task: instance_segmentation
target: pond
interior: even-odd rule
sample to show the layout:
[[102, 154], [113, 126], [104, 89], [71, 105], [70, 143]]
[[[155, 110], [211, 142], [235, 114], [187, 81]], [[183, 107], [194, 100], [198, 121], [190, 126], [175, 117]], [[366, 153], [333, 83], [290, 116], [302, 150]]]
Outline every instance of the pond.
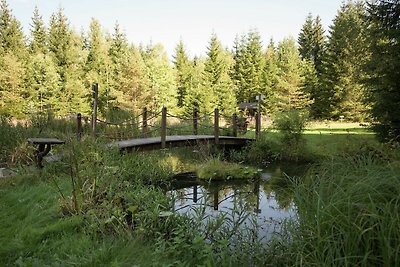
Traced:
[[173, 202], [173, 206], [176, 212], [183, 213], [193, 216], [198, 216], [200, 210], [204, 220], [223, 216], [232, 224], [241, 224], [239, 228], [251, 228], [256, 231], [258, 238], [269, 240], [274, 234], [281, 231], [283, 221], [289, 219], [296, 218], [296, 206], [286, 182], [292, 176], [301, 176], [304, 172], [305, 166], [298, 166], [288, 165], [284, 167], [280, 165], [274, 165], [263, 170], [261, 178], [250, 181], [243, 182], [227, 181], [223, 182], [219, 181], [213, 182], [199, 182], [194, 173], [186, 173], [177, 176], [173, 185], [172, 189], [167, 192]]

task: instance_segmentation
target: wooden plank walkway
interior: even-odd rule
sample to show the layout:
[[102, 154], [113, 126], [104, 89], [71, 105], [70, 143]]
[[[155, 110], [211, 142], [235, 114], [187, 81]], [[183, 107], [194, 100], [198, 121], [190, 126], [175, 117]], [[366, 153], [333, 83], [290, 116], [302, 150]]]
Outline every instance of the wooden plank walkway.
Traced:
[[[150, 138], [143, 138], [133, 139], [113, 142], [106, 145], [109, 147], [117, 147], [122, 150], [126, 150], [130, 151], [135, 150], [150, 150], [161, 149], [161, 137], [154, 137]], [[177, 135], [175, 136], [166, 136], [166, 148], [178, 147], [187, 146], [193, 146], [201, 144], [215, 144], [215, 139], [214, 135]], [[231, 147], [243, 147], [248, 143], [256, 139], [249, 138], [226, 136], [219, 136], [218, 144], [221, 145]]]

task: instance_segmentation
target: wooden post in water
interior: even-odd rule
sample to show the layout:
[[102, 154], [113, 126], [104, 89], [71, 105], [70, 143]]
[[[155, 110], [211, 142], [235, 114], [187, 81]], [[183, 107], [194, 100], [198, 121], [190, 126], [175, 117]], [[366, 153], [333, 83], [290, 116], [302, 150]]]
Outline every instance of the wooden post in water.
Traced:
[[161, 127], [161, 147], [162, 149], [166, 148], [166, 139], [167, 115], [167, 109], [168, 108], [164, 107], [162, 109]]
[[147, 112], [148, 112], [146, 107], [144, 107], [142, 117], [142, 134], [145, 139], [147, 136], [147, 128], [148, 124], [147, 119]]
[[197, 107], [194, 107], [193, 110], [193, 134], [196, 135], [198, 134], [198, 111]]
[[214, 134], [215, 144], [219, 144], [219, 111], [217, 107], [214, 111]]
[[82, 130], [82, 117], [81, 113], [78, 113], [77, 116], [77, 139], [80, 140], [81, 140]]
[[93, 105], [92, 122], [92, 134], [94, 138], [96, 137], [96, 133], [97, 119], [97, 115], [98, 97], [98, 84], [96, 83], [95, 82], [92, 86], [93, 98], [94, 100]]
[[235, 112], [232, 116], [232, 128], [233, 136], [236, 137], [237, 137], [237, 131], [238, 127], [237, 122], [237, 115]]

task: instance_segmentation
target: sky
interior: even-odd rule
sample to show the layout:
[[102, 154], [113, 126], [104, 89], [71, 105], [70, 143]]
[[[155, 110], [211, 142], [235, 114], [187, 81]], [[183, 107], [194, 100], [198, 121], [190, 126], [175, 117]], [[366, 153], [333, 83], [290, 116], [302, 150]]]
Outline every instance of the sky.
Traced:
[[169, 56], [173, 54], [177, 43], [182, 39], [190, 56], [205, 55], [208, 43], [212, 33], [216, 33], [223, 46], [231, 48], [236, 36], [246, 33], [252, 29], [256, 29], [260, 34], [265, 46], [271, 38], [277, 42], [286, 37], [292, 36], [296, 39], [307, 16], [310, 12], [313, 16], [320, 15], [325, 30], [327, 31], [344, 0], [6, 0], [16, 18], [20, 21], [25, 32], [29, 33], [32, 14], [36, 5], [47, 26], [51, 15], [62, 7], [72, 27], [77, 31], [88, 30], [91, 18], [96, 18], [107, 32], [112, 32], [117, 21], [130, 43], [138, 44], [159, 43], [163, 44]]

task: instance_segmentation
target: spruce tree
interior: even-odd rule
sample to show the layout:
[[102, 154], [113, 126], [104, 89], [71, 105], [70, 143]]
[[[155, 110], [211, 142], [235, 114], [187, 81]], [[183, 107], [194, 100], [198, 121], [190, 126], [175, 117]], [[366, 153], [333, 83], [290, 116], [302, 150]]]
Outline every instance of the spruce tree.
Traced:
[[244, 97], [246, 102], [254, 102], [256, 95], [262, 93], [262, 80], [264, 65], [264, 59], [262, 49], [262, 44], [260, 34], [256, 31], [250, 31], [248, 34], [247, 43], [245, 51], [245, 67], [244, 67], [246, 71], [245, 82], [246, 85], [244, 89], [245, 91]]
[[191, 76], [192, 66], [190, 61], [188, 57], [182, 40], [178, 44], [175, 50], [174, 60], [173, 61], [176, 72], [177, 92], [178, 107], [183, 107], [185, 98], [187, 93], [190, 89]]
[[88, 53], [85, 67], [86, 79], [86, 86], [90, 88], [93, 83], [97, 83], [99, 88], [99, 108], [103, 113], [113, 107], [118, 105], [116, 101], [117, 98], [115, 92], [111, 88], [112, 82], [111, 80], [112, 76], [111, 67], [112, 63], [108, 54], [109, 48], [105, 38], [102, 32], [101, 24], [97, 20], [93, 18], [90, 23], [88, 37]]
[[320, 77], [322, 73], [323, 68], [322, 63], [325, 51], [326, 46], [326, 42], [325, 33], [322, 26], [321, 19], [318, 15], [314, 20], [313, 27], [313, 42], [312, 57], [314, 66], [318, 77]]
[[6, 1], [7, 0], [1, 0], [0, 5], [0, 40], [2, 49], [4, 53], [11, 52], [15, 54], [19, 59], [23, 59], [23, 56], [25, 56], [26, 47], [25, 40], [26, 42], [20, 23], [12, 14], [12, 10], [10, 10]]
[[124, 33], [122, 32], [118, 23], [116, 23], [114, 28], [114, 32], [111, 38], [110, 42], [109, 51], [109, 55], [111, 62], [111, 76], [109, 80], [109, 83], [111, 94], [116, 97], [116, 105], [125, 109], [132, 110], [128, 97], [126, 94], [130, 89], [126, 88], [129, 78], [127, 68], [129, 68], [129, 53], [128, 42]]
[[24, 66], [26, 59], [26, 48], [25, 39], [19, 22], [12, 14], [12, 10], [10, 10], [6, 1], [7, 0], [1, 0], [0, 5], [0, 114], [11, 116], [22, 116], [23, 110], [24, 79], [25, 71]]
[[304, 89], [304, 80], [303, 61], [302, 61], [295, 43], [294, 39], [290, 38], [285, 39], [279, 43], [277, 52], [278, 56], [278, 79], [275, 87], [277, 99], [277, 108], [280, 110], [292, 110], [290, 109], [302, 110], [306, 109], [311, 103], [309, 95]]
[[400, 142], [400, 111], [399, 107], [400, 99], [400, 23], [400, 1], [396, 0], [379, 0], [369, 5], [368, 10], [368, 17], [371, 24], [369, 28], [369, 33], [370, 47], [372, 54], [371, 58], [367, 63], [367, 70], [369, 75], [366, 83], [368, 90], [368, 99], [372, 105], [372, 116], [378, 121], [374, 128], [381, 140]]
[[177, 105], [177, 97], [175, 75], [174, 70], [170, 64], [165, 51], [161, 44], [149, 44], [146, 48], [141, 50], [146, 67], [146, 75], [149, 82], [148, 85], [148, 91], [150, 92], [151, 98], [150, 102], [146, 103], [148, 107], [154, 110], [161, 110], [162, 107], [166, 107], [169, 109], [174, 109]]
[[236, 109], [236, 100], [233, 88], [233, 83], [230, 77], [231, 70], [233, 65], [233, 58], [229, 52], [222, 48], [216, 34], [212, 34], [208, 48], [204, 71], [205, 78], [203, 86], [205, 91], [209, 91], [209, 102], [213, 104], [214, 108], [219, 108], [223, 113], [230, 114]]
[[83, 64], [84, 54], [82, 50], [83, 45], [83, 41], [80, 36], [70, 29], [68, 20], [64, 14], [62, 9], [60, 8], [57, 13], [53, 13], [50, 19], [50, 23], [48, 37], [48, 43], [49, 53], [55, 65], [60, 80], [59, 87], [56, 93], [58, 101], [54, 105], [54, 112], [59, 115], [63, 115], [80, 112], [88, 115], [89, 109], [88, 103], [85, 97], [90, 92], [86, 92], [82, 79], [83, 75]]
[[265, 62], [262, 79], [263, 89], [261, 92], [265, 98], [263, 104], [268, 111], [272, 112], [276, 110], [276, 101], [277, 93], [275, 89], [278, 82], [279, 69], [278, 66], [278, 56], [274, 42], [271, 38], [268, 45], [264, 56], [265, 58]]
[[349, 2], [342, 6], [334, 20], [334, 24], [331, 28], [325, 59], [323, 78], [322, 82], [324, 99], [321, 104], [335, 119], [344, 115], [346, 119], [357, 120], [362, 120], [368, 112], [367, 107], [364, 103], [364, 87], [362, 81], [365, 74], [362, 67], [370, 56], [368, 51], [366, 31], [367, 26], [364, 20], [365, 13], [365, 9], [362, 2]]
[[37, 6], [35, 6], [35, 7], [32, 19], [31, 30], [30, 29], [31, 34], [31, 38], [29, 46], [31, 54], [43, 53], [41, 54], [46, 54], [48, 50], [47, 47], [47, 37], [46, 30], [42, 17], [39, 13]]
[[315, 47], [314, 38], [314, 31], [313, 18], [311, 13], [309, 13], [304, 24], [303, 25], [300, 33], [298, 38], [299, 50], [300, 54], [303, 59], [307, 59], [311, 61], [314, 61], [314, 45]]

